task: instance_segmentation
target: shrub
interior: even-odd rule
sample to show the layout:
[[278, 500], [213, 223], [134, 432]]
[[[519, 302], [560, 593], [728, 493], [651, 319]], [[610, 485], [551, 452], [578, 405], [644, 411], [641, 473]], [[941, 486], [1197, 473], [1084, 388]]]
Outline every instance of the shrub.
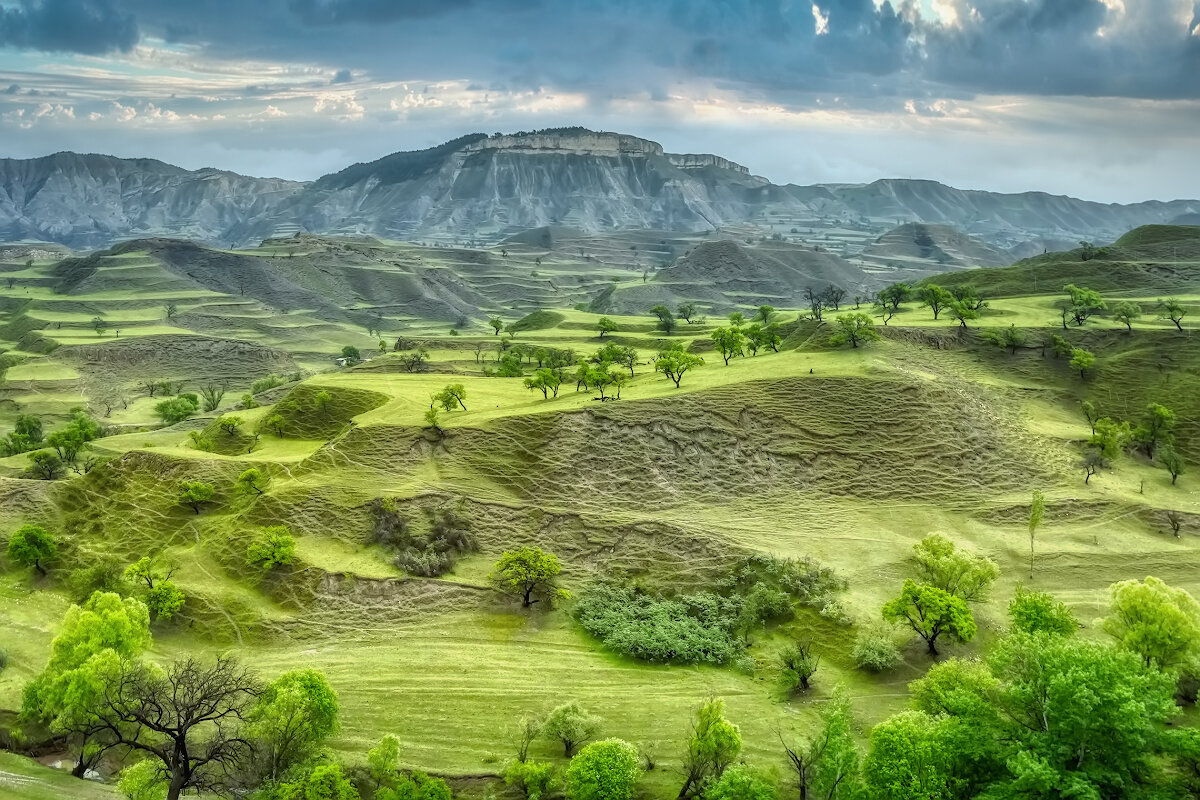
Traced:
[[128, 800], [157, 800], [167, 794], [167, 783], [164, 779], [161, 768], [157, 760], [152, 758], [139, 761], [121, 771], [117, 786], [124, 797]]
[[895, 628], [882, 620], [863, 627], [856, 633], [852, 648], [852, 657], [855, 664], [860, 668], [875, 672], [881, 672], [891, 669], [899, 663], [900, 655], [896, 642]]
[[567, 795], [570, 800], [629, 800], [633, 797], [636, 784], [641, 774], [641, 767], [637, 750], [633, 745], [618, 739], [608, 739], [587, 745], [571, 762], [566, 776]]
[[704, 800], [777, 800], [777, 787], [764, 777], [745, 766], [739, 764], [731, 767], [724, 771], [720, 778], [709, 786], [704, 793]]
[[452, 794], [446, 782], [442, 778], [431, 777], [421, 771], [414, 771], [410, 775], [400, 778], [395, 788], [382, 788], [376, 791], [375, 796], [376, 800], [451, 800]]
[[197, 412], [199, 408], [198, 398], [188, 395], [181, 395], [171, 399], [159, 402], [155, 407], [155, 413], [165, 424], [170, 425], [184, 421]]
[[156, 619], [168, 620], [181, 609], [185, 602], [186, 596], [176, 585], [169, 581], [163, 580], [147, 591], [144, 599], [151, 616]]
[[661, 663], [726, 663], [741, 652], [742, 647], [734, 632], [740, 603], [711, 593], [703, 592], [668, 600], [641, 593], [631, 588], [612, 584], [601, 584], [585, 591], [573, 611], [583, 627], [612, 650], [646, 661]]
[[538, 800], [556, 791], [559, 778], [556, 768], [552, 763], [514, 760], [504, 769], [503, 778], [505, 783], [518, 789], [527, 800]]
[[211, 437], [207, 436], [201, 431], [189, 431], [189, 437], [193, 449], [206, 452], [210, 452], [214, 449], [214, 444]]
[[[250, 386], [250, 394], [255, 395], [277, 387], [289, 382], [288, 378], [273, 374], [271, 374], [253, 382]], [[291, 380], [299, 380], [299, 374], [290, 379]]]
[[98, 557], [90, 566], [73, 570], [68, 574], [67, 583], [72, 596], [79, 602], [85, 601], [96, 592], [112, 592], [120, 594], [126, 588], [123, 581], [124, 571], [122, 564], [113, 556]]
[[295, 540], [286, 526], [281, 525], [265, 528], [263, 534], [258, 540], [250, 544], [247, 549], [247, 563], [252, 566], [257, 566], [264, 570], [270, 570], [277, 566], [289, 565], [293, 562], [295, 551]]
[[3, 673], [7, 667], [8, 663], [8, 653], [4, 648], [0, 648], [0, 673]]

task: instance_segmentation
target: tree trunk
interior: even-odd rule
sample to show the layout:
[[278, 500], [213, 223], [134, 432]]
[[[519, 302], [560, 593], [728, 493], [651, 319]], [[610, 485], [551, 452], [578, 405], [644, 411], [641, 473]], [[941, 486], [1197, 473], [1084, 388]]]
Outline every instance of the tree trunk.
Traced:
[[165, 800], [178, 800], [186, 784], [186, 778], [181, 769], [172, 773]]
[[88, 765], [84, 758], [84, 746], [86, 742], [81, 745], [77, 762], [71, 771], [71, 775], [76, 778], [83, 778], [88, 769]]
[[928, 654], [932, 656], [936, 656], [939, 654], [935, 646], [936, 636], [927, 640], [928, 648]]
[[1181, 321], [1179, 320], [1172, 319], [1178, 330], [1181, 331], [1183, 330], [1181, 325]]

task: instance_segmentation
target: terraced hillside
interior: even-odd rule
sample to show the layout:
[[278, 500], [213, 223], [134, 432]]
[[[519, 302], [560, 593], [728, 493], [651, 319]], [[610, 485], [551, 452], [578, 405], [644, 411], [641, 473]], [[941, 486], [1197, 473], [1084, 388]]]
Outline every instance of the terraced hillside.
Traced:
[[[646, 796], [673, 796], [690, 714], [708, 696], [722, 696], [745, 739], [744, 759], [767, 770], [788, 768], [778, 735], [812, 732], [839, 682], [850, 688], [858, 735], [907, 704], [907, 685], [931, 666], [922, 641], [907, 641], [898, 666], [876, 674], [856, 667], [851, 644], [912, 572], [912, 545], [935, 531], [1000, 565], [1000, 579], [973, 609], [981, 631], [972, 643], [945, 647], [951, 655], [979, 655], [1006, 630], [1005, 609], [1018, 583], [1052, 593], [1071, 607], [1093, 639], [1113, 581], [1152, 575], [1200, 594], [1200, 498], [1190, 471], [1173, 480], [1157, 461], [1124, 453], [1087, 480], [1079, 462], [1091, 431], [1078, 403], [1135, 424], [1147, 403], [1160, 402], [1176, 411], [1175, 442], [1192, 467], [1200, 459], [1199, 354], [1192, 345], [1200, 298], [1186, 277], [1200, 267], [1188, 230], [1137, 231], [1086, 263], [1076, 254], [1035, 259], [1045, 293], [1028, 293], [1031, 263], [938, 276], [944, 286], [973, 283], [991, 304], [966, 326], [908, 300], [880, 331], [881, 341], [837, 346], [830, 336], [856, 312], [851, 302], [815, 321], [788, 295], [809, 280], [868, 280], [824, 253], [789, 259], [779, 244], [698, 243], [648, 234], [620, 253], [550, 228], [487, 250], [424, 248], [358, 239], [275, 239], [254, 250], [219, 252], [162, 241], [66, 262], [9, 265], [5, 303], [3, 420], [40, 413], [50, 431], [81, 405], [106, 426], [87, 473], [37, 481], [23, 474], [28, 456], [0, 458], [0, 532], [37, 522], [59, 537], [59, 557], [45, 578], [7, 563], [0, 577], [0, 622], [8, 631], [8, 667], [0, 675], [0, 709], [16, 710], [22, 686], [46, 661], [50, 640], [86, 569], [156, 555], [180, 565], [173, 579], [188, 597], [176, 618], [155, 624], [153, 659], [233, 651], [268, 676], [303, 665], [323, 670], [342, 700], [342, 727], [332, 746], [353, 763], [386, 732], [400, 737], [403, 765], [448, 776], [459, 794], [483, 797], [500, 790], [515, 719], [574, 697], [603, 717], [602, 733], [638, 743], [657, 765], [643, 779]], [[649, 596], [677, 596], [719, 585], [765, 555], [830, 568], [845, 587], [797, 600], [791, 617], [751, 628], [740, 657], [724, 665], [660, 664], [624, 656], [588, 633], [573, 612], [598, 582], [620, 581]], [[558, 554], [571, 598], [557, 607], [528, 609], [496, 592], [488, 576], [501, 554], [524, 544]], [[618, 401], [575, 386], [574, 366], [553, 395], [525, 386], [540, 361], [567, 349], [584, 358], [610, 342], [635, 351]], [[776, 299], [780, 344], [724, 362], [710, 337], [736, 306], [750, 318], [761, 299]], [[1067, 280], [1142, 304], [1147, 313], [1127, 327], [1102, 313], [1063, 332], [1055, 305]], [[164, 426], [142, 384], [162, 380], [226, 388], [215, 408]], [[780, 654], [795, 637], [811, 637], [822, 659], [811, 690], [796, 694], [781, 686]], [[247, 565], [247, 548], [272, 525], [288, 525], [297, 543], [294, 561], [266, 572]], [[648, 306], [690, 298], [712, 305], [705, 319], [659, 331]], [[705, 360], [675, 384], [649, 362], [676, 342]], [[1096, 354], [1084, 376], [1049, 345], [1054, 334]], [[1048, 499], [1030, 576], [1028, 514], [1035, 489]], [[1181, 330], [1153, 313], [1162, 290], [1173, 290], [1186, 311]], [[430, 397], [450, 384], [462, 384], [465, 401], [429, 420]], [[194, 507], [179, 502], [182, 481], [211, 483], [214, 496]], [[513, 324], [540, 306], [511, 336], [483, 327], [480, 310]], [[593, 291], [608, 273], [617, 278], [604, 313], [596, 313]], [[678, 258], [643, 282], [644, 266], [659, 247]], [[562, 748], [539, 739], [533, 757], [563, 764]], [[440, 542], [451, 540], [444, 572], [425, 568]], [[238, 490], [239, 477], [253, 467], [263, 476], [261, 491]], [[344, 344], [362, 348], [362, 363], [334, 366]], [[988, 339], [1007, 328], [1024, 337], [1009, 351]], [[281, 376], [250, 398], [242, 399], [268, 372]], [[475, 316], [450, 329], [459, 302]]]

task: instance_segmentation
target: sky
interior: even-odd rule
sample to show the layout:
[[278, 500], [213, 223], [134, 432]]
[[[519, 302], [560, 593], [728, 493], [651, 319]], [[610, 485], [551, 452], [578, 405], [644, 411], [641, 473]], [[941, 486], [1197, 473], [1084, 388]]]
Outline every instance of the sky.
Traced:
[[252, 175], [305, 180], [392, 152], [428, 147], [464, 134], [576, 125], [652, 138], [671, 152], [711, 152], [733, 159], [777, 183], [864, 182], [886, 177], [927, 178], [962, 187], [1010, 192], [1035, 190], [1112, 202], [1200, 197], [1200, 0], [288, 0], [0, 0], [0, 157], [29, 158], [64, 150], [155, 158], [189, 168], [211, 166]]

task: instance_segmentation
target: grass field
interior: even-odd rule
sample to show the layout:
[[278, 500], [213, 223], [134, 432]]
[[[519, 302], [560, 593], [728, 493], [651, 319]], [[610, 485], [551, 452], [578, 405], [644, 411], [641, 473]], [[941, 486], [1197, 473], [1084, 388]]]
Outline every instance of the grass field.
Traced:
[[[1006, 603], [1019, 583], [1051, 591], [1069, 604], [1091, 631], [1113, 581], [1151, 575], [1200, 594], [1200, 491], [1188, 472], [1173, 487], [1166, 471], [1131, 455], [1086, 482], [1077, 462], [1089, 429], [1077, 401], [1092, 398], [1105, 413], [1131, 420], [1148, 401], [1162, 402], [1177, 410], [1179, 445], [1194, 463], [1200, 451], [1200, 358], [1190, 334], [1200, 316], [1200, 292], [1179, 292], [1190, 311], [1182, 333], [1153, 314], [1156, 292], [1122, 287], [1148, 311], [1131, 332], [1104, 317], [1062, 332], [1053, 294], [992, 294], [988, 310], [965, 331], [911, 302], [889, 322], [883, 340], [854, 349], [827, 342], [845, 305], [819, 325], [783, 308], [784, 346], [723, 364], [708, 338], [720, 316], [662, 335], [647, 316], [610, 315], [619, 329], [601, 341], [594, 313], [562, 307], [553, 327], [518, 332], [514, 343], [591, 353], [609, 339], [637, 349], [641, 361], [617, 402], [600, 403], [569, 381], [549, 400], [514, 378], [487, 377], [501, 342], [478, 316], [452, 336], [448, 324], [395, 309], [383, 326], [387, 352], [358, 323], [296, 308], [281, 314], [239, 295], [191, 289], [141, 255], [126, 254], [66, 295], [39, 284], [8, 290], [1, 333], [9, 342], [0, 401], [0, 422], [25, 412], [43, 413], [51, 428], [75, 405], [86, 405], [115, 430], [94, 447], [109, 462], [89, 474], [50, 484], [18, 478], [25, 457], [0, 458], [0, 525], [41, 521], [65, 536], [63, 564], [46, 581], [12, 568], [0, 575], [0, 623], [8, 632], [9, 667], [0, 676], [0, 708], [15, 709], [22, 684], [42, 667], [56, 624], [70, 601], [60, 576], [104, 553], [125, 562], [160, 552], [183, 565], [175, 579], [190, 598], [179, 621], [157, 627], [153, 658], [232, 651], [269, 676], [305, 664], [323, 669], [342, 698], [344, 725], [333, 746], [353, 762], [385, 732], [401, 737], [403, 763], [452, 776], [494, 776], [510, 756], [513, 719], [575, 697], [604, 718], [603, 733], [634, 741], [658, 757], [645, 785], [657, 796], [676, 790], [679, 751], [692, 708], [709, 696], [722, 696], [745, 735], [747, 760], [771, 769], [785, 767], [776, 732], [810, 731], [817, 711], [839, 682], [850, 686], [860, 732], [906, 704], [906, 684], [929, 666], [921, 646], [909, 645], [900, 668], [878, 676], [854, 668], [849, 652], [854, 630], [803, 608], [792, 622], [755, 633], [748, 663], [733, 667], [650, 666], [605, 651], [562, 610], [525, 612], [489, 593], [486, 574], [499, 554], [517, 544], [536, 544], [562, 556], [566, 587], [577, 592], [599, 578], [621, 577], [657, 589], [689, 591], [751, 552], [816, 559], [849, 581], [841, 602], [855, 625], [871, 620], [911, 570], [910, 545], [934, 531], [998, 562], [1002, 578], [976, 610], [981, 636], [949, 653], [978, 654], [1004, 630]], [[408, 577], [370, 537], [369, 500], [391, 496], [418, 529], [433, 509], [457, 508], [480, 546], [440, 579]], [[228, 387], [218, 411], [163, 429], [140, 383], [153, 377]], [[108, 797], [103, 787], [69, 781], [54, 795], [60, 777], [0, 753], [0, 789], [22, 797]], [[259, 527], [284, 522], [298, 535], [297, 564], [265, 579], [245, 566], [244, 545]], [[824, 658], [812, 692], [788, 697], [780, 687], [776, 656], [789, 636], [813, 635]], [[667, 340], [688, 342], [707, 362], [675, 386], [646, 362]], [[1055, 333], [1095, 352], [1099, 361], [1087, 380], [1039, 345]], [[467, 411], [442, 412], [439, 432], [423, 422], [431, 394], [452, 382], [465, 385]], [[1045, 490], [1050, 507], [1038, 538], [1034, 577], [1028, 575], [1027, 507], [1033, 490]], [[178, 504], [174, 487], [183, 478], [212, 481], [218, 497], [198, 515]], [[254, 378], [297, 370], [307, 377], [259, 395], [259, 408], [236, 407]], [[985, 342], [978, 331], [1012, 324], [1026, 332], [1028, 344], [1013, 355]], [[390, 346], [397, 335], [430, 351], [422, 372], [404, 372]], [[261, 498], [235, 495], [232, 482], [249, 465], [271, 475]], [[359, 366], [338, 368], [331, 362], [345, 344], [370, 356]], [[226, 440], [213, 422], [228, 412], [243, 417], [242, 431]], [[111, 289], [127, 272], [151, 278], [146, 289]], [[215, 453], [190, 446], [193, 429], [215, 437]], [[100, 312], [122, 334], [98, 336], [90, 322]], [[493, 261], [477, 267], [499, 282], [514, 275]], [[1008, 273], [988, 271], [976, 285], [1007, 285]], [[275, 412], [288, 415], [284, 438], [266, 422]], [[1171, 536], [1167, 511], [1183, 516], [1182, 537]], [[180, 308], [169, 325], [161, 312], [172, 301]]]

